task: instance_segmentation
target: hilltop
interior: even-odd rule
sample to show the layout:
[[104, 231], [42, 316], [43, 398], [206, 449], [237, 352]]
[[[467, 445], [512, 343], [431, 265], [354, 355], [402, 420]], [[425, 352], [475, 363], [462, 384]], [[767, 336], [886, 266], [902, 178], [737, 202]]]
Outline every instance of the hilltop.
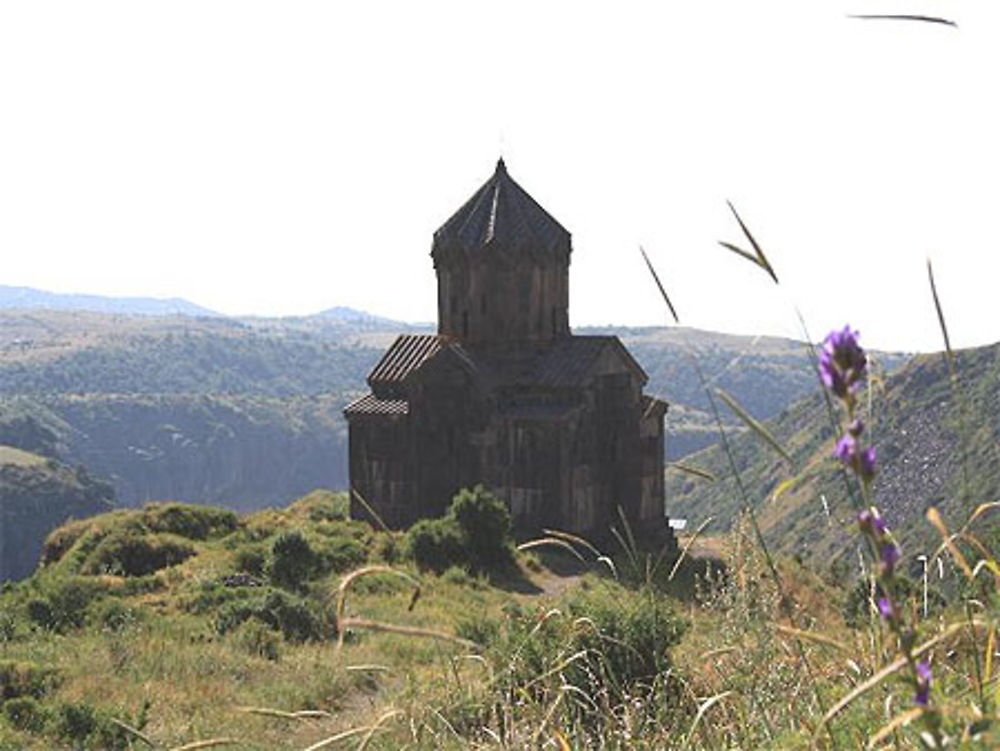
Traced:
[[216, 316], [215, 312], [180, 298], [113, 297], [73, 293], [55, 293], [28, 287], [17, 287], [0, 285], [0, 309], [30, 309], [88, 311], [116, 314], [135, 315], [158, 315]]
[[[1000, 499], [1000, 344], [956, 352], [958, 398], [952, 389], [947, 359], [943, 354], [919, 355], [896, 373], [872, 385], [869, 433], [878, 451], [880, 470], [874, 483], [874, 500], [911, 555], [932, 552], [939, 538], [923, 517], [928, 506], [938, 507], [952, 529], [960, 528], [977, 504]], [[830, 457], [835, 436], [820, 394], [811, 395], [767, 422], [766, 427], [794, 459], [794, 471], [754, 434], [735, 435], [731, 441], [734, 458], [768, 540], [779, 550], [822, 562], [832, 561], [852, 544], [854, 511], [836, 462]], [[694, 526], [712, 516], [712, 530], [726, 530], [743, 505], [725, 454], [715, 446], [685, 460], [715, 475], [715, 482], [673, 471], [668, 473], [667, 507], [672, 516], [687, 517]], [[774, 497], [783, 480], [795, 477], [795, 485]], [[979, 523], [992, 530], [993, 523], [988, 517]], [[869, 404], [866, 392], [861, 404]]]

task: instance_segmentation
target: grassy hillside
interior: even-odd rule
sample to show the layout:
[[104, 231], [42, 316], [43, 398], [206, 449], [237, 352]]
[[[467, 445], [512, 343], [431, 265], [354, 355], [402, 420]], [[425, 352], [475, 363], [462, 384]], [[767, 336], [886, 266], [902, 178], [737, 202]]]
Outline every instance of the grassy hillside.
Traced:
[[[406, 539], [346, 518], [347, 497], [318, 490], [286, 508], [238, 516], [227, 510], [159, 503], [69, 523], [50, 534], [42, 551], [43, 566], [33, 577], [0, 591], [0, 749], [175, 749], [193, 743], [253, 750], [335, 747], [438, 749], [605, 748], [611, 749], [862, 748], [894, 714], [910, 711], [912, 691], [901, 679], [877, 679], [876, 689], [859, 693], [824, 731], [819, 720], [826, 708], [872, 679], [894, 656], [891, 641], [876, 617], [845, 625], [848, 591], [779, 556], [779, 589], [745, 522], [719, 543], [724, 561], [689, 558], [671, 580], [672, 561], [631, 549], [600, 560], [583, 544], [572, 540], [576, 558], [552, 542], [485, 572], [455, 566], [437, 574], [416, 568]], [[975, 649], [960, 607], [935, 599], [927, 618], [915, 618], [919, 643], [934, 638], [934, 707], [942, 710], [941, 728], [953, 739], [972, 726], [985, 749], [998, 742], [996, 730], [969, 706]], [[919, 748], [919, 724], [898, 724], [895, 748]], [[900, 601], [909, 614], [917, 612], [919, 597]]]
[[[440, 699], [454, 701], [452, 680], [482, 688], [483, 668], [463, 658], [474, 642], [487, 642], [516, 621], [518, 630], [535, 626], [540, 597], [559, 580], [530, 557], [478, 577], [455, 567], [438, 576], [422, 574], [404, 559], [404, 539], [346, 519], [347, 497], [318, 490], [286, 508], [239, 517], [226, 510], [158, 503], [137, 511], [118, 511], [67, 524], [46, 539], [40, 573], [0, 596], [0, 705], [0, 747], [47, 748], [76, 745], [97, 748], [124, 748], [131, 735], [111, 719], [122, 721], [165, 747], [208, 737], [226, 737], [246, 749], [302, 748], [400, 702], [412, 704], [430, 697], [424, 690], [444, 678]], [[365, 565], [395, 565], [401, 574], [373, 573], [354, 584], [340, 619], [332, 592], [344, 573]], [[667, 602], [654, 610], [661, 620], [648, 635], [679, 639], [684, 625]], [[619, 604], [636, 601], [633, 593], [596, 580], [585, 585], [592, 599], [612, 594]], [[663, 640], [630, 669], [654, 669], [651, 659], [666, 659], [670, 641]], [[592, 613], [596, 625], [607, 628], [629, 623], [627, 613]], [[394, 625], [376, 629], [356, 625], [342, 635], [337, 629], [347, 616]], [[456, 727], [473, 719], [463, 701], [446, 710]], [[280, 712], [306, 712], [300, 720]], [[586, 599], [577, 593], [573, 599], [579, 608]], [[621, 632], [620, 639], [646, 638]], [[633, 660], [622, 652], [623, 666]], [[342, 652], [334, 644], [344, 637]]]
[[[922, 355], [872, 388], [869, 431], [878, 451], [880, 470], [874, 485], [874, 501], [902, 539], [908, 554], [930, 553], [937, 544], [937, 536], [923, 518], [927, 507], [937, 506], [953, 529], [961, 526], [977, 504], [1000, 499], [1000, 344], [957, 352], [956, 356], [960, 399], [952, 392], [947, 361], [943, 355]], [[779, 549], [827, 563], [850, 547], [854, 510], [838, 466], [830, 456], [835, 438], [823, 401], [817, 393], [768, 421], [767, 427], [794, 458], [794, 470], [753, 433], [733, 437], [733, 456], [768, 539]], [[674, 471], [668, 473], [667, 502], [670, 515], [689, 518], [695, 526], [710, 516], [715, 519], [713, 529], [727, 529], [743, 504], [725, 454], [717, 446], [686, 459], [716, 476], [715, 483]], [[774, 499], [775, 492], [784, 480], [794, 477], [797, 483]]]

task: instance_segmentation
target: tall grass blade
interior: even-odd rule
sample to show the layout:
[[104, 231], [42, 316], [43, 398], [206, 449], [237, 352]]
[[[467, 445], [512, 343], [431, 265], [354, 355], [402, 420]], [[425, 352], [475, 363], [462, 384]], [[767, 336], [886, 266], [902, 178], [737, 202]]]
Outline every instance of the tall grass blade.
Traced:
[[[756, 253], [756, 258], [752, 258], [756, 264], [766, 271], [776, 284], [780, 283], [773, 268], [767, 259], [762, 249], [740, 216], [731, 202], [727, 200], [727, 204], [739, 224], [742, 231]], [[739, 254], [751, 258], [750, 254], [744, 251]], [[729, 249], [734, 250], [733, 246], [725, 244]]]
[[550, 536], [562, 539], [572, 544], [580, 545], [588, 550], [596, 556], [594, 557], [599, 557], [603, 554], [593, 544], [584, 538], [567, 532], [547, 528], [543, 528], [542, 532]]
[[906, 726], [923, 715], [924, 709], [920, 707], [916, 707], [908, 710], [898, 715], [869, 738], [867, 748], [870, 751], [878, 747], [887, 738], [901, 728]]
[[734, 693], [731, 691], [724, 691], [709, 698], [700, 704], [690, 730], [681, 747], [681, 751], [685, 751], [689, 748], [700, 723], [706, 712], [713, 706]]
[[764, 426], [741, 407], [734, 398], [721, 389], [717, 388], [716, 393], [733, 413], [738, 417], [755, 433], [782, 457], [790, 467], [795, 465], [790, 455]]
[[686, 542], [668, 576], [668, 581], [672, 581], [680, 567], [688, 552], [698, 537], [703, 531], [715, 518], [710, 516], [702, 522], [692, 535]]
[[412, 585], [414, 589], [409, 608], [411, 611], [420, 595], [420, 584], [415, 578], [404, 572], [385, 565], [373, 565], [360, 568], [350, 572], [342, 578], [334, 594], [335, 604], [335, 621], [338, 631], [338, 637], [337, 650], [342, 647], [345, 632], [343, 626], [346, 597], [348, 591], [352, 583], [363, 576], [380, 573], [393, 575], [403, 579]]
[[727, 249], [748, 260], [756, 265], [760, 266], [760, 261], [755, 255], [731, 243], [724, 241], [719, 241], [720, 245]]
[[945, 347], [952, 391], [959, 403], [960, 417], [960, 442], [962, 473], [963, 500], [968, 500], [970, 484], [968, 466], [968, 437], [969, 433], [968, 418], [968, 410], [963, 391], [960, 388], [958, 381], [955, 355], [951, 345], [945, 318], [937, 290], [930, 258], [927, 262], [928, 277], [934, 304]]
[[939, 533], [942, 538], [942, 543], [932, 558], [938, 556], [943, 549], [947, 548], [950, 553], [971, 583], [974, 580], [975, 576], [964, 556], [959, 549], [954, 543], [954, 535], [950, 534], [938, 510], [934, 507], [930, 507], [926, 513], [926, 518]]
[[551, 546], [560, 548], [569, 552], [582, 563], [586, 563], [586, 561], [573, 545], [564, 540], [553, 537], [545, 537], [527, 541], [516, 546], [517, 551], [527, 551], [538, 547]]
[[382, 715], [370, 728], [357, 747], [356, 751], [365, 751], [372, 739], [375, 733], [388, 721], [404, 713], [403, 710], [391, 710]]
[[633, 556], [637, 559], [639, 550], [632, 532], [631, 526], [622, 508], [619, 504], [616, 510], [621, 521], [631, 549], [633, 552]]
[[942, 17], [916, 14], [848, 14], [848, 18], [860, 20], [883, 20], [894, 21], [917, 22], [944, 25], [956, 28], [958, 27], [957, 22]]
[[927, 265], [928, 275], [931, 291], [940, 328], [943, 336], [949, 367], [950, 375], [955, 378], [955, 357], [950, 342], [947, 326], [937, 290], [930, 259], [927, 259]]
[[815, 643], [831, 647], [844, 652], [849, 651], [848, 647], [832, 638], [825, 635], [788, 626], [781, 624], [776, 624], [775, 628], [778, 632]]
[[151, 748], [157, 748], [157, 744], [153, 742], [150, 738], [137, 729], [113, 717], [109, 718], [111, 723], [116, 725], [143, 742]]
[[714, 483], [716, 479], [714, 475], [708, 471], [683, 462], [673, 462], [668, 465], [668, 468], [676, 469], [682, 472], [696, 476]]
[[674, 307], [667, 294], [660, 280], [658, 275], [650, 261], [643, 247], [640, 245], [640, 251], [651, 274], [659, 290], [661, 295], [669, 310], [673, 318], [675, 323], [679, 325], [679, 318]]
[[375, 510], [356, 489], [351, 488], [351, 495], [360, 502], [367, 512], [376, 520], [384, 532], [392, 532]]
[[640, 573], [640, 567], [634, 549], [630, 547], [622, 535], [617, 528], [613, 526], [611, 529], [613, 535], [625, 553], [631, 566], [633, 569], [636, 576], [638, 577]]
[[171, 751], [198, 751], [201, 749], [212, 748], [224, 746], [232, 746], [241, 745], [241, 741], [231, 738], [216, 738], [193, 742], [177, 747], [172, 748]]
[[368, 726], [354, 728], [344, 731], [320, 741], [306, 748], [305, 751], [317, 751], [339, 742], [362, 734], [369, 730]]

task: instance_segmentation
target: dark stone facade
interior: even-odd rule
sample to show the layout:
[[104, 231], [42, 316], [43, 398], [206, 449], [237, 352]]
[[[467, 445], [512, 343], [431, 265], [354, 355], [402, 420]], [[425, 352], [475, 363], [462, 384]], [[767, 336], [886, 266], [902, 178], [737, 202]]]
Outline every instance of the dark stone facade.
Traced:
[[[432, 254], [438, 280], [438, 335], [401, 335], [367, 377], [371, 392], [345, 408], [350, 430], [350, 478], [353, 496], [360, 496], [390, 527], [404, 527], [421, 518], [441, 515], [458, 489], [483, 483], [509, 504], [516, 527], [526, 535], [546, 527], [601, 538], [618, 519], [619, 505], [636, 531], [658, 535], [665, 529], [663, 471], [665, 402], [642, 394], [647, 375], [615, 336], [573, 336], [568, 325], [568, 273], [571, 249], [570, 234], [509, 177], [502, 159], [490, 180], [435, 233]], [[352, 514], [361, 519], [369, 515], [362, 502], [352, 496]]]

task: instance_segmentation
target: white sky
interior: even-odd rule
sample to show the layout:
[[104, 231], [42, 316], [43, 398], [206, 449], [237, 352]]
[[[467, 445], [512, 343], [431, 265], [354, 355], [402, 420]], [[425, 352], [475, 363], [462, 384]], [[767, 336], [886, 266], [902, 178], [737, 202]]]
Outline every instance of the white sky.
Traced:
[[[1000, 2], [699, 0], [691, 3], [477, 2], [53, 2], [0, 2], [0, 284], [111, 295], [179, 296], [230, 314], [303, 314], [342, 304], [405, 320], [434, 320], [436, 297], [429, 251], [432, 233], [490, 175], [501, 150], [513, 177], [573, 233], [572, 324], [663, 324], [664, 310], [636, 248], [646, 245], [686, 325], [744, 333], [799, 334], [792, 306], [800, 305], [815, 337], [849, 320], [870, 346], [912, 350], [941, 349], [924, 263], [932, 257], [954, 344], [963, 346], [1000, 340], [996, 300], [1000, 283], [1000, 161], [997, 80], [1000, 69]], [[724, 203], [732, 199], [776, 267], [782, 286], [717, 245], [720, 238], [746, 245]], [[961, 27], [847, 20], [849, 12], [936, 13], [958, 20]]]

